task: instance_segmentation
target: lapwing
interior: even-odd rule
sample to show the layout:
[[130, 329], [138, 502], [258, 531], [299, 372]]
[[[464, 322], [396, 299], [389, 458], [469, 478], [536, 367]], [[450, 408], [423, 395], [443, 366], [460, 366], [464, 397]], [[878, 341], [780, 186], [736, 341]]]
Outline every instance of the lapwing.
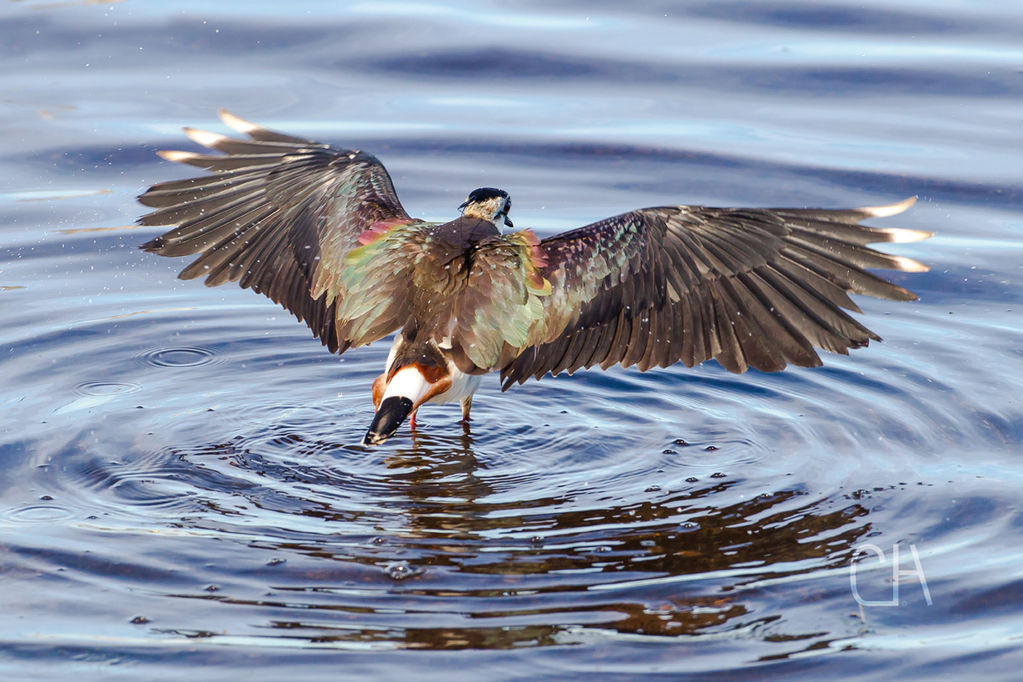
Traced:
[[163, 256], [199, 255], [178, 275], [183, 279], [204, 277], [207, 287], [234, 281], [277, 302], [306, 324], [330, 351], [338, 353], [395, 334], [384, 370], [371, 387], [376, 412], [363, 442], [382, 443], [425, 403], [460, 402], [465, 421], [483, 374], [499, 371], [503, 390], [528, 378], [592, 367], [667, 367], [679, 362], [688, 367], [713, 359], [730, 372], [783, 370], [789, 363], [808, 368], [822, 364], [815, 348], [844, 354], [880, 338], [845, 311], [861, 312], [848, 293], [905, 301], [917, 299], [913, 293], [867, 271], [878, 268], [920, 273], [928, 268], [911, 258], [882, 253], [866, 246], [876, 242], [911, 242], [932, 236], [926, 231], [862, 226], [861, 220], [898, 215], [916, 200], [846, 210], [733, 208], [679, 205], [634, 210], [542, 239], [528, 229], [507, 232], [512, 198], [503, 190], [485, 187], [470, 192], [455, 219], [443, 223], [412, 218], [401, 205], [386, 169], [373, 155], [268, 130], [221, 109], [221, 120], [248, 140], [185, 128], [190, 139], [221, 154], [161, 150], [160, 157], [211, 171], [208, 175], [152, 185], [138, 200], [154, 210], [139, 219], [141, 225], [174, 227], [140, 247]]

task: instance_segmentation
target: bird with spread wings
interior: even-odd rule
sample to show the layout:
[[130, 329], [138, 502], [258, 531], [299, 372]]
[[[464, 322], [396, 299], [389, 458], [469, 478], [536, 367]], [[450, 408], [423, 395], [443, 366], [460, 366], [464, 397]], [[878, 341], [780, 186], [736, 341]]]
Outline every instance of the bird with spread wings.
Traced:
[[141, 248], [165, 256], [199, 255], [178, 275], [184, 279], [203, 277], [209, 287], [232, 281], [269, 297], [306, 323], [328, 349], [339, 353], [397, 332], [383, 373], [372, 384], [376, 413], [364, 440], [368, 445], [384, 441], [424, 403], [461, 402], [465, 421], [482, 374], [499, 371], [505, 389], [526, 379], [591, 367], [695, 365], [713, 358], [731, 372], [782, 370], [789, 363], [808, 368], [822, 364], [815, 348], [844, 354], [880, 338], [845, 311], [861, 312], [848, 293], [898, 300], [915, 300], [914, 294], [867, 271], [871, 269], [926, 271], [920, 262], [868, 248], [869, 243], [916, 241], [932, 235], [926, 231], [862, 226], [863, 219], [893, 216], [915, 203], [913, 198], [889, 205], [845, 210], [725, 208], [679, 205], [634, 210], [541, 240], [530, 229], [504, 233], [498, 225], [510, 225], [511, 198], [503, 190], [484, 187], [470, 193], [454, 221], [432, 222], [411, 218], [401, 204], [386, 169], [374, 156], [264, 129], [222, 110], [222, 121], [249, 139], [237, 139], [186, 127], [190, 139], [221, 154], [161, 151], [162, 158], [212, 171], [204, 176], [155, 184], [138, 198], [153, 210], [138, 220], [141, 225], [173, 227]]

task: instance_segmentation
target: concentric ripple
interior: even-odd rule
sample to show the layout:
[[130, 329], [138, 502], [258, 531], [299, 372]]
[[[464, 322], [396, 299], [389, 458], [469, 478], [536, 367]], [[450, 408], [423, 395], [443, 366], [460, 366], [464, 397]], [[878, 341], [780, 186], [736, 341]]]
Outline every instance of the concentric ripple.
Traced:
[[[860, 546], [877, 538], [883, 508], [910, 492], [925, 505], [944, 498], [943, 487], [960, 476], [947, 468], [921, 475], [917, 457], [898, 457], [908, 449], [926, 453], [940, 440], [977, 438], [994, 423], [990, 407], [966, 400], [950, 373], [930, 376], [927, 361], [901, 362], [913, 347], [896, 337], [876, 353], [830, 359], [823, 370], [734, 376], [713, 365], [639, 373], [615, 369], [531, 383], [504, 393], [487, 384], [475, 402], [473, 423], [461, 425], [457, 408], [425, 407], [414, 433], [406, 426], [381, 448], [360, 445], [373, 410], [365, 390], [383, 360], [387, 344], [351, 352], [339, 366], [306, 339], [253, 341], [245, 336], [256, 316], [239, 321], [234, 342], [209, 318], [224, 353], [199, 344], [145, 351], [137, 367], [114, 380], [80, 382], [74, 389], [91, 412], [122, 425], [100, 441], [91, 427], [48, 439], [52, 449], [35, 461], [64, 461], [60, 476], [48, 464], [22, 474], [27, 486], [50, 497], [14, 506], [4, 517], [16, 524], [65, 523], [131, 544], [141, 531], [162, 537], [161, 549], [133, 566], [139, 576], [166, 569], [189, 576], [146, 585], [170, 603], [218, 604], [237, 627], [219, 632], [206, 626], [197, 606], [170, 618], [140, 609], [131, 616], [161, 637], [210, 638], [228, 643], [243, 635], [270, 647], [290, 641], [340, 648], [542, 648], [592, 642], [594, 638], [717, 638], [736, 631], [761, 633], [759, 646], [791, 655], [852, 635], [844, 572]], [[823, 582], [831, 617], [811, 628], [777, 622], [776, 603], [799, 601]], [[881, 485], [859, 480], [864, 467], [891, 469]], [[945, 531], [936, 529], [921, 536], [941, 551]], [[149, 369], [190, 367], [179, 379]], [[912, 322], [916, 333], [937, 323], [924, 317]], [[219, 544], [214, 561], [204, 549], [212, 538]], [[128, 573], [123, 588], [135, 590], [139, 579]], [[921, 386], [936, 400], [918, 401]]]
[[138, 384], [111, 382], [84, 382], [79, 384], [75, 387], [75, 391], [78, 395], [85, 396], [103, 397], [127, 394], [140, 390], [141, 386]]
[[189, 367], [196, 367], [216, 362], [216, 354], [211, 350], [204, 348], [176, 347], [178, 348], [164, 348], [148, 351], [138, 356], [143, 363], [156, 367], [170, 368]]
[[[713, 364], [640, 373], [621, 369], [550, 378], [501, 392], [496, 381], [484, 383], [466, 427], [456, 406], [425, 406], [414, 433], [406, 425], [385, 445], [369, 449], [360, 443], [373, 413], [368, 388], [386, 358], [387, 342], [351, 351], [338, 363], [301, 329], [266, 306], [232, 307], [230, 325], [220, 312], [173, 306], [126, 318], [93, 315], [76, 347], [54, 333], [16, 344], [14, 372], [33, 392], [9, 400], [15, 415], [44, 414], [3, 445], [9, 482], [0, 529], [26, 529], [10, 547], [9, 575], [66, 574], [73, 588], [98, 582], [121, 597], [109, 618], [165, 642], [211, 641], [235, 647], [367, 649], [595, 650], [610, 642], [618, 655], [634, 661], [652, 641], [678, 652], [742, 638], [757, 656], [795, 659], [862, 637], [860, 618], [851, 619], [848, 567], [865, 544], [915, 543], [939, 579], [957, 579], [953, 552], [986, 545], [1020, 520], [991, 510], [990, 500], [1013, 500], [1011, 489], [985, 486], [985, 478], [1013, 480], [995, 451], [1023, 438], [1019, 411], [1003, 401], [1004, 381], [989, 369], [951, 361], [946, 310], [905, 307], [901, 325], [882, 330], [889, 341], [846, 357], [828, 356], [822, 369], [733, 376]], [[60, 396], [35, 383], [40, 355], [68, 367]], [[1008, 345], [1011, 329], [956, 320], [956, 334], [983, 333]], [[99, 342], [114, 330], [143, 350], [115, 355]], [[982, 466], [969, 468], [939, 455], [946, 448], [972, 449]], [[867, 566], [862, 590], [877, 595], [885, 583]], [[1011, 563], [1011, 550], [988, 553], [994, 574]], [[1006, 351], [1000, 367], [1020, 366], [1023, 356]], [[951, 506], [959, 527], [941, 523]], [[883, 322], [888, 303], [871, 311]]]

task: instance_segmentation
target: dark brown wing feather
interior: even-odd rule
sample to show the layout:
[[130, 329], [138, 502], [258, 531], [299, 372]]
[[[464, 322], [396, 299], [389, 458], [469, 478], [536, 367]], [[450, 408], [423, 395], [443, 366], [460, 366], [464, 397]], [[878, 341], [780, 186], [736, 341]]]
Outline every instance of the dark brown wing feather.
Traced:
[[233, 280], [276, 301], [306, 323], [331, 351], [344, 350], [351, 340], [338, 338], [335, 311], [338, 301], [316, 275], [322, 269], [340, 270], [345, 255], [358, 245], [359, 235], [376, 224], [411, 220], [400, 204], [387, 172], [377, 159], [363, 152], [341, 149], [264, 129], [221, 110], [221, 119], [252, 139], [240, 140], [185, 128], [191, 139], [225, 154], [209, 155], [173, 151], [160, 153], [164, 158], [210, 170], [212, 175], [156, 184], [138, 198], [141, 203], [155, 209], [138, 220], [140, 225], [175, 225], [173, 229], [141, 246], [145, 250], [167, 256], [201, 254], [178, 275], [184, 279], [204, 276], [209, 287]]
[[858, 224], [861, 219], [897, 214], [913, 203], [913, 199], [889, 206], [849, 210], [731, 209], [685, 206], [637, 210], [541, 241], [546, 262], [540, 273], [551, 282], [553, 291], [547, 302], [547, 335], [543, 342], [527, 348], [501, 370], [504, 388], [529, 377], [593, 366], [638, 365], [640, 370], [682, 362], [689, 367], [714, 357], [725, 368], [738, 374], [751, 367], [764, 371], [779, 371], [789, 363], [807, 367], [821, 364], [815, 347], [841, 353], [880, 338], [843, 311], [860, 311], [847, 292], [898, 300], [915, 300], [915, 295], [866, 271], [865, 267], [915, 271], [927, 269], [916, 261], [875, 251], [864, 246], [871, 242], [912, 241], [929, 237], [930, 233], [909, 230], [869, 228]]

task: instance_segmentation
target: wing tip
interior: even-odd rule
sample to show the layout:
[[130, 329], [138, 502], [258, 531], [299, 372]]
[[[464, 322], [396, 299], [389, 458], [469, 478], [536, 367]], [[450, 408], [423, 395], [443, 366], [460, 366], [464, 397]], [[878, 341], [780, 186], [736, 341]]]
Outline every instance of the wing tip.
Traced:
[[894, 260], [895, 268], [896, 269], [907, 272], [927, 272], [930, 270], [929, 266], [907, 257], [899, 256], [889, 256]]
[[183, 130], [187, 136], [195, 142], [203, 146], [215, 149], [219, 143], [229, 139], [226, 136], [185, 126]]
[[238, 116], [234, 114], [225, 108], [220, 108], [218, 111], [218, 116], [224, 124], [236, 131], [252, 136], [253, 133], [264, 129], [262, 127]]
[[164, 245], [164, 239], [161, 235], [138, 246], [138, 248], [148, 252], [158, 252]]
[[915, 195], [895, 203], [875, 206], [862, 207], [857, 210], [865, 215], [865, 218], [880, 218], [893, 216], [901, 213], [905, 211], [916, 203], [918, 197]]
[[160, 157], [165, 160], [174, 162], [185, 163], [199, 156], [193, 152], [180, 151], [176, 150], [159, 150], [155, 153]]
[[907, 243], [925, 240], [933, 236], [935, 232], [900, 228], [887, 228], [882, 231], [889, 237], [888, 241], [894, 243]]
[[[864, 215], [864, 219], [869, 218], [883, 218], [900, 214], [915, 204], [919, 197], [915, 195], [895, 203], [875, 206], [863, 207], [857, 210]], [[887, 237], [886, 241], [894, 243], [907, 243], [925, 240], [933, 236], [935, 232], [902, 228], [876, 228], [878, 234], [882, 234]]]

